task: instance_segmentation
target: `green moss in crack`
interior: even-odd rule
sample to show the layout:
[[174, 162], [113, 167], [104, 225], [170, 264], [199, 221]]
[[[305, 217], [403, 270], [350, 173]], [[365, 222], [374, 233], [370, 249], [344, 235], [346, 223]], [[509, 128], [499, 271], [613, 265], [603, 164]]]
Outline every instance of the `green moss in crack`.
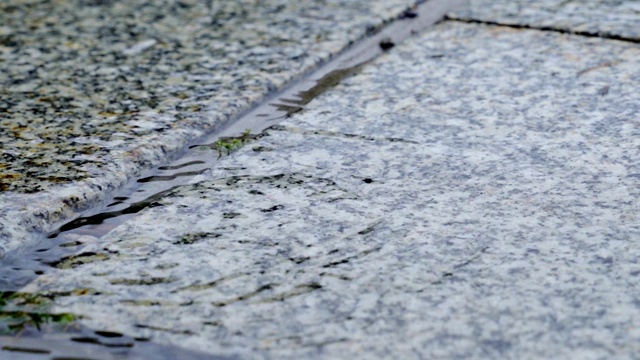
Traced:
[[78, 317], [76, 315], [68, 313], [51, 313], [53, 295], [13, 292], [0, 292], [0, 336], [11, 336], [19, 334], [24, 330], [28, 328], [34, 328], [40, 331], [43, 326], [56, 327], [67, 327], [73, 323]]
[[224, 137], [219, 139], [214, 145], [219, 154], [219, 158], [223, 156], [226, 151], [226, 155], [230, 154], [255, 138], [255, 136], [250, 135], [250, 129], [246, 129], [242, 135], [235, 137]]

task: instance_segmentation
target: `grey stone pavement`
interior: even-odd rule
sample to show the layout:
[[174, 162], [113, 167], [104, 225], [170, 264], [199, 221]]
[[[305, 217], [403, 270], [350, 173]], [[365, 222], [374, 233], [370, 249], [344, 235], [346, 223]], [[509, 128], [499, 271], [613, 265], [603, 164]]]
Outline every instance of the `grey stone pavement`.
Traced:
[[[442, 21], [389, 50], [291, 116], [264, 131], [263, 135], [173, 189], [101, 238], [73, 235], [84, 247], [25, 286], [20, 292], [54, 295], [52, 312], [77, 314], [83, 326], [214, 355], [244, 358], [587, 359], [635, 359], [640, 355], [640, 81], [640, 7], [637, 1], [473, 1], [453, 10]], [[59, 142], [98, 146], [81, 174], [67, 162], [78, 156], [56, 152], [39, 177], [4, 176], [30, 165], [14, 160], [3, 170], [4, 247], [8, 254], [31, 240], [28, 229], [48, 230], [83, 209], [63, 199], [73, 195], [94, 203], [143, 170], [130, 169], [162, 163], [157, 141], [175, 139], [163, 151], [168, 153], [233, 114], [363, 35], [366, 25], [377, 26], [405, 11], [409, 1], [289, 2], [268, 1], [256, 8], [255, 20], [275, 16], [273, 24], [238, 20], [238, 24], [268, 32], [275, 23], [301, 30], [263, 35], [295, 37], [278, 51], [249, 42], [237, 52], [238, 59], [258, 57], [280, 69], [275, 82], [255, 63], [213, 66], [200, 73], [183, 68], [156, 77], [155, 65], [125, 73], [150, 86], [142, 92], [164, 91], [158, 106], [140, 105], [135, 98], [116, 103], [137, 105], [135, 114], [118, 113], [115, 118], [75, 111], [68, 119], [111, 119], [123, 129], [75, 135]], [[3, 119], [3, 152], [36, 162], [47, 138], [24, 129], [21, 136], [8, 134], [4, 124], [18, 124], [19, 110], [36, 105], [32, 92], [52, 91], [50, 85], [26, 83], [6, 101]], [[141, 61], [123, 58], [103, 87], [117, 96], [135, 80], [120, 82], [118, 72]], [[108, 51], [130, 53], [172, 42], [156, 39], [153, 46], [141, 36], [135, 45]], [[212, 48], [182, 45], [175, 56], [197, 52], [205, 59]], [[3, 44], [4, 63], [14, 65], [10, 41], [27, 41], [12, 35]], [[67, 176], [62, 166], [72, 168], [69, 185], [55, 184], [45, 176]], [[175, 39], [192, 31], [207, 35], [204, 18]], [[185, 103], [177, 101], [173, 86], [185, 86]], [[199, 108], [174, 124], [185, 105]], [[256, 88], [238, 86], [230, 80], [255, 81]], [[78, 101], [65, 87], [54, 94]], [[48, 109], [31, 116], [47, 123]], [[216, 77], [223, 78], [219, 89], [208, 89]], [[40, 210], [40, 216], [25, 215], [25, 207]], [[45, 61], [50, 52], [31, 57]], [[216, 9], [233, 15], [250, 13]], [[184, 84], [171, 76], [192, 80]], [[81, 124], [74, 131], [90, 131]]]

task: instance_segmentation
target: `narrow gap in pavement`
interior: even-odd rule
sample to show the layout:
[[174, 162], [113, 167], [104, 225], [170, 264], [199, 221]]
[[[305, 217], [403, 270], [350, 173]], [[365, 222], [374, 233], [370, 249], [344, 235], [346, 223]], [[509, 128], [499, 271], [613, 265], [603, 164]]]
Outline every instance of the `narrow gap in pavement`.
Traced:
[[505, 23], [497, 21], [492, 21], [464, 18], [459, 18], [449, 15], [445, 15], [444, 20], [447, 21], [457, 22], [470, 24], [487, 25], [505, 27], [516, 29], [537, 30], [539, 31], [550, 32], [594, 38], [623, 41], [633, 43], [640, 43], [640, 38], [628, 37], [610, 33], [605, 33], [582, 31], [577, 31], [569, 29], [546, 26], [539, 26], [524, 24], [519, 24]]

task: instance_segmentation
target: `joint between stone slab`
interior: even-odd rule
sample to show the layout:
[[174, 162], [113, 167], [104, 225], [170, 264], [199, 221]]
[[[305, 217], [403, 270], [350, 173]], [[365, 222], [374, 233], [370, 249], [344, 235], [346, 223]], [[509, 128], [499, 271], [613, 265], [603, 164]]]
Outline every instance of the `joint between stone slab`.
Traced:
[[470, 24], [486, 25], [504, 27], [515, 29], [535, 30], [545, 32], [552, 32], [562, 34], [573, 35], [591, 38], [598, 38], [612, 40], [622, 41], [636, 44], [640, 43], [640, 38], [628, 37], [616, 34], [582, 31], [575, 31], [570, 29], [547, 26], [535, 26], [527, 24], [517, 24], [494, 21], [482, 20], [457, 17], [450, 15], [445, 15], [442, 21], [449, 21]]

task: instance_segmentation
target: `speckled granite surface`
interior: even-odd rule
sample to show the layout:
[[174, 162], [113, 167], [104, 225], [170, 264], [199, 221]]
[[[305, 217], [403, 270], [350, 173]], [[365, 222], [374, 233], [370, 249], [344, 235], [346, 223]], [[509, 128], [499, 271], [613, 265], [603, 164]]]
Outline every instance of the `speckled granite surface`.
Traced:
[[450, 14], [451, 18], [495, 22], [512, 25], [524, 25], [539, 28], [548, 28], [572, 32], [580, 32], [604, 36], [619, 37], [640, 42], [640, 2], [633, 0], [540, 0], [533, 1], [527, 0], [468, 0], [473, 5], [457, 9]]
[[88, 206], [144, 169], [165, 159], [166, 155], [257, 101], [267, 94], [336, 53], [374, 27], [396, 16], [412, 4], [413, 0], [373, 1], [330, 0], [321, 1], [255, 0], [221, 1], [190, 0], [170, 1], [98, 1], [64, 0], [54, 2], [28, 1], [0, 3], [0, 201], [0, 250], [13, 247], [25, 237], [24, 228], [41, 228], [53, 222], [73, 216], [74, 209]]
[[56, 309], [85, 315], [87, 325], [216, 353], [259, 358], [519, 358], [632, 358], [640, 352], [640, 245], [636, 240], [640, 235], [640, 137], [638, 133], [640, 50], [635, 44], [536, 31], [445, 22], [418, 38], [403, 44], [332, 91], [311, 103], [308, 110], [271, 130], [260, 140], [221, 160], [218, 167], [197, 177], [101, 240], [28, 286], [25, 291], [64, 291], [87, 288], [100, 290], [100, 295], [58, 296]]

